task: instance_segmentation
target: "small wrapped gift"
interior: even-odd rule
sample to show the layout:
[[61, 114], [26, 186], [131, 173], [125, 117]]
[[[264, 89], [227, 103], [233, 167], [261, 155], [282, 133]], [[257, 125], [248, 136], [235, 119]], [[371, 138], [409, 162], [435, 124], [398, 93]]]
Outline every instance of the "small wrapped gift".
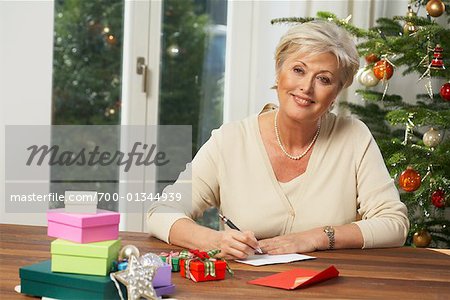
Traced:
[[170, 251], [170, 253], [164, 252], [160, 253], [160, 255], [159, 255], [163, 262], [164, 262], [170, 265], [171, 267], [171, 271], [174, 272], [178, 272], [180, 271], [180, 267], [179, 260], [180, 262], [179, 252]]
[[212, 258], [216, 255], [221, 251], [216, 249], [205, 252], [197, 250], [185, 250], [181, 251], [180, 256], [180, 272], [181, 276], [192, 280], [195, 282], [207, 281], [220, 280], [225, 279], [225, 272], [227, 271], [231, 274], [233, 273], [225, 261], [220, 259]]

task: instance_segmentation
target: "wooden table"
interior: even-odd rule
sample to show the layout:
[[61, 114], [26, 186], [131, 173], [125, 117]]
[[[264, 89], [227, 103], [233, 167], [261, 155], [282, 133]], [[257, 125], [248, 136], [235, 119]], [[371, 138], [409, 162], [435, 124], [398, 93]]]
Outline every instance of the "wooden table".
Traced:
[[[181, 277], [179, 273], [173, 273], [173, 281], [176, 286], [176, 292], [173, 297], [179, 299], [286, 299], [306, 298], [373, 299], [450, 299], [450, 250], [436, 250], [404, 247], [402, 248], [358, 250], [345, 250], [323, 251], [310, 254], [318, 258], [314, 260], [293, 263], [258, 267], [254, 267], [233, 262], [228, 262], [235, 273], [234, 277], [230, 277], [222, 281], [196, 283]], [[16, 293], [13, 288], [20, 283], [18, 272], [19, 267], [39, 262], [50, 258], [50, 243], [53, 239], [46, 236], [46, 227], [14, 225], [0, 225], [0, 280], [0, 299], [34, 299]], [[333, 264], [340, 272], [340, 276], [304, 289], [289, 291], [247, 284], [249, 280], [294, 268], [323, 269]], [[141, 253], [174, 250], [178, 248], [166, 244], [143, 233], [120, 232], [124, 244], [133, 244], [139, 248]]]

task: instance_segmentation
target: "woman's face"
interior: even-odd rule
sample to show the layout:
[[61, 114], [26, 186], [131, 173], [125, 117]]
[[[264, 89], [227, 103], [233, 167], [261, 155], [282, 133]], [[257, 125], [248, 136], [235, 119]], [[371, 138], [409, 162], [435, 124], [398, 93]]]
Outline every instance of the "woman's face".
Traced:
[[278, 96], [280, 103], [280, 109], [290, 117], [298, 121], [316, 121], [327, 111], [331, 104], [336, 98], [341, 89], [338, 64], [335, 55], [331, 53], [326, 53], [314, 55], [310, 55], [306, 53], [295, 53], [288, 57], [280, 68], [278, 76], [277, 89]]

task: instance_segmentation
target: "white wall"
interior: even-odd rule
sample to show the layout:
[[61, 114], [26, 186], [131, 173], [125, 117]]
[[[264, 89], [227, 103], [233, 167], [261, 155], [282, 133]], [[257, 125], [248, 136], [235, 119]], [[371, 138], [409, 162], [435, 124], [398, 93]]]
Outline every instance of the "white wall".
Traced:
[[5, 136], [4, 125], [49, 125], [51, 121], [51, 95], [52, 73], [53, 25], [53, 0], [45, 1], [0, 1], [0, 103], [1, 107], [0, 118], [0, 171], [0, 222], [5, 223], [36, 224], [46, 224], [45, 215], [31, 214], [8, 214], [4, 213], [5, 189], [5, 169], [4, 154]]

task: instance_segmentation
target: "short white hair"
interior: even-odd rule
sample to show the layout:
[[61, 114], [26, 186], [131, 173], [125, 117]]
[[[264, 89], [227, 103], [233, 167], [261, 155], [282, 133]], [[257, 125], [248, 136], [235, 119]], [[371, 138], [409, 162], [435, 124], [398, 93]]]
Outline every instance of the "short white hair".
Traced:
[[327, 53], [331, 53], [336, 56], [341, 77], [340, 86], [346, 88], [352, 84], [353, 78], [359, 67], [359, 56], [354, 41], [348, 33], [337, 25], [331, 22], [319, 20], [307, 22], [291, 27], [281, 38], [276, 49], [275, 58], [275, 64], [277, 77], [283, 64], [290, 55], [296, 53], [309, 53], [310, 55]]

